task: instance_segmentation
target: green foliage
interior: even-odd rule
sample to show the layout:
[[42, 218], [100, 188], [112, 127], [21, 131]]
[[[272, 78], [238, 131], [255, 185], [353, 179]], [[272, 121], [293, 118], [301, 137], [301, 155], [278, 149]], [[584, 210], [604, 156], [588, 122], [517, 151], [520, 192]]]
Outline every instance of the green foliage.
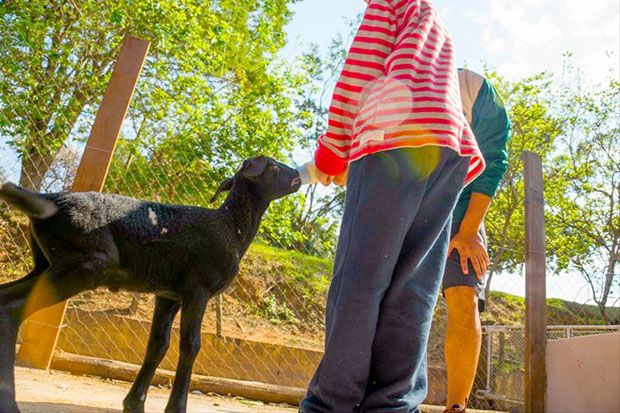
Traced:
[[[271, 206], [262, 224], [261, 235], [269, 244], [283, 248], [306, 252], [317, 256], [328, 257], [334, 254], [338, 233], [338, 224], [344, 204], [345, 192], [343, 188], [331, 188], [326, 190], [317, 185], [304, 187], [295, 197], [288, 197]], [[317, 139], [326, 131], [328, 106], [331, 92], [346, 57], [346, 42], [340, 34], [331, 43], [324, 56], [316, 45], [310, 45], [308, 50], [299, 57], [300, 69], [308, 78], [307, 84], [300, 88], [294, 98], [296, 124], [300, 134], [298, 149], [304, 149], [307, 153], [307, 160], [312, 159]]]
[[261, 226], [261, 236], [270, 244], [277, 247], [284, 247], [288, 249], [301, 250], [301, 247], [306, 239], [306, 236], [296, 224], [295, 216], [298, 212], [301, 195], [297, 194], [279, 200], [272, 204], [269, 209]]
[[260, 255], [263, 260], [275, 266], [279, 269], [279, 273], [284, 279], [297, 284], [302, 288], [302, 295], [305, 297], [319, 297], [327, 293], [332, 275], [332, 269], [333, 263], [331, 259], [321, 258], [295, 251], [290, 251], [272, 247], [258, 243], [254, 243], [250, 249], [251, 254]]
[[279, 302], [274, 296], [270, 295], [263, 300], [263, 307], [259, 311], [260, 315], [267, 318], [273, 324], [280, 324], [282, 321], [290, 324], [297, 324], [298, 322], [294, 312], [287, 306], [286, 301]]
[[[318, 210], [313, 210], [313, 204], [303, 192], [296, 195], [287, 197], [276, 202], [269, 209], [261, 226], [261, 236], [269, 243], [274, 246], [299, 251], [318, 256], [327, 257], [332, 256], [337, 242], [337, 233], [338, 227], [336, 222], [326, 211], [329, 207], [328, 200], [319, 200]], [[337, 195], [328, 198], [334, 203], [339, 199]], [[308, 188], [307, 191], [313, 191], [317, 188]]]
[[[112, 170], [121, 188], [132, 193], [145, 186], [164, 197], [177, 195], [174, 186], [189, 186], [205, 176], [201, 173], [186, 179], [178, 179], [170, 186], [159, 188], [160, 176], [151, 176], [154, 169], [145, 167], [159, 161], [159, 167], [190, 174], [206, 164], [217, 172], [209, 181], [216, 181], [231, 170], [222, 166], [256, 153], [282, 156], [284, 151], [291, 148], [295, 137], [287, 92], [303, 79], [274, 63], [277, 51], [285, 44], [283, 26], [289, 21], [288, 0], [249, 0], [240, 5], [232, 0], [208, 1], [185, 0], [177, 1], [133, 0], [108, 1], [82, 0], [73, 2], [12, 0], [0, 3], [0, 135], [9, 137], [11, 145], [22, 155], [22, 184], [37, 189], [60, 149], [69, 137], [84, 139], [116, 58], [123, 37], [128, 34], [149, 40], [153, 43], [122, 136], [128, 140], [121, 148]], [[118, 177], [128, 173], [133, 175], [132, 181]]]
[[507, 81], [494, 72], [485, 74], [499, 91], [505, 102], [511, 123], [511, 134], [508, 144], [509, 166], [491, 207], [485, 221], [489, 238], [491, 263], [489, 280], [487, 288], [491, 285], [490, 279], [496, 272], [513, 271], [524, 262], [524, 248], [523, 165], [521, 157], [524, 150], [537, 152], [545, 160], [554, 149], [557, 138], [562, 132], [562, 123], [551, 111], [552, 95], [552, 79], [549, 74], [543, 73], [514, 82]]
[[331, 279], [332, 261], [290, 250], [286, 250], [255, 242], [250, 248], [241, 264], [240, 275], [231, 288], [231, 295], [240, 299], [242, 303], [251, 313], [267, 319], [273, 324], [286, 324], [302, 331], [318, 333], [322, 331], [326, 298]]
[[620, 83], [614, 80], [605, 85], [586, 89], [573, 81], [560, 91], [560, 109], [566, 132], [562, 137], [562, 151], [554, 157], [549, 168], [546, 197], [549, 201], [548, 224], [555, 229], [554, 237], [549, 239], [550, 246], [556, 253], [559, 268], [579, 273], [587, 283], [603, 317], [607, 317], [606, 308], [610, 299], [620, 299], [620, 134], [618, 108], [620, 100]]
[[618, 295], [620, 251], [620, 150], [620, 137], [617, 105], [620, 100], [620, 88], [617, 81], [584, 89], [575, 79], [579, 79], [569, 66], [567, 76], [569, 83], [545, 73], [515, 82], [507, 82], [495, 73], [487, 74], [505, 99], [512, 125], [508, 149], [510, 158], [508, 170], [485, 221], [490, 241], [491, 270], [487, 290], [492, 276], [499, 271], [515, 272], [525, 261], [522, 152], [526, 150], [540, 154], [543, 160], [548, 273], [579, 272], [588, 284], [604, 319], [609, 304], [608, 299]]

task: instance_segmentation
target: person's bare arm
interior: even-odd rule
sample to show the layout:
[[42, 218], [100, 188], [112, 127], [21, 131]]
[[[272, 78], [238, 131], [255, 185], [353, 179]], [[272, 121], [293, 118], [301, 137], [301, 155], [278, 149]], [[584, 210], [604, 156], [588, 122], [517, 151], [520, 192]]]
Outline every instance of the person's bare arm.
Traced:
[[492, 198], [481, 193], [473, 192], [466, 212], [458, 231], [450, 242], [449, 251], [449, 255], [455, 248], [459, 251], [461, 266], [464, 274], [468, 275], [468, 260], [471, 262], [476, 274], [477, 278], [481, 279], [486, 272], [490, 261], [479, 230], [483, 222], [487, 211], [491, 203]]

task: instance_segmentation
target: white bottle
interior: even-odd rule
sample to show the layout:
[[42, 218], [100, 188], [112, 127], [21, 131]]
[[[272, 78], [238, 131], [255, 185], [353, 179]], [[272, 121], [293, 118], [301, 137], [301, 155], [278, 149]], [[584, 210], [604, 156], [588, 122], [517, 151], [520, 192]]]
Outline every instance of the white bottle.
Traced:
[[317, 169], [313, 161], [310, 161], [296, 169], [299, 173], [301, 181], [301, 185], [314, 184], [318, 182]]

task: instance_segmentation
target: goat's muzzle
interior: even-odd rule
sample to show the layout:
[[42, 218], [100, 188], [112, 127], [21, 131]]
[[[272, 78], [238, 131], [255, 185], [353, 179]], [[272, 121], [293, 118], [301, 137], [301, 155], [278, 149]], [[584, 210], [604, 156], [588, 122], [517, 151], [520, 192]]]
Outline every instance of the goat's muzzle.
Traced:
[[294, 176], [291, 182], [291, 189], [294, 191], [292, 192], [297, 192], [300, 188], [302, 184], [302, 180], [298, 171], [294, 171]]

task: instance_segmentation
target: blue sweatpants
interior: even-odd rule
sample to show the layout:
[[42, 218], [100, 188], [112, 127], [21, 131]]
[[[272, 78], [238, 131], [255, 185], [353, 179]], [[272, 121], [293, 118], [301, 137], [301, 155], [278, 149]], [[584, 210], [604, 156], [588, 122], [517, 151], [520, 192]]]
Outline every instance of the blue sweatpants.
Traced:
[[309, 386], [307, 396], [301, 403], [300, 411], [305, 413], [326, 412], [416, 412], [427, 393], [426, 351], [429, 332], [448, 252], [451, 214], [464, 183], [469, 161], [450, 149], [434, 146], [421, 148], [401, 148], [369, 155], [351, 164], [348, 181], [345, 208], [334, 266], [334, 275], [327, 300], [325, 353]]

